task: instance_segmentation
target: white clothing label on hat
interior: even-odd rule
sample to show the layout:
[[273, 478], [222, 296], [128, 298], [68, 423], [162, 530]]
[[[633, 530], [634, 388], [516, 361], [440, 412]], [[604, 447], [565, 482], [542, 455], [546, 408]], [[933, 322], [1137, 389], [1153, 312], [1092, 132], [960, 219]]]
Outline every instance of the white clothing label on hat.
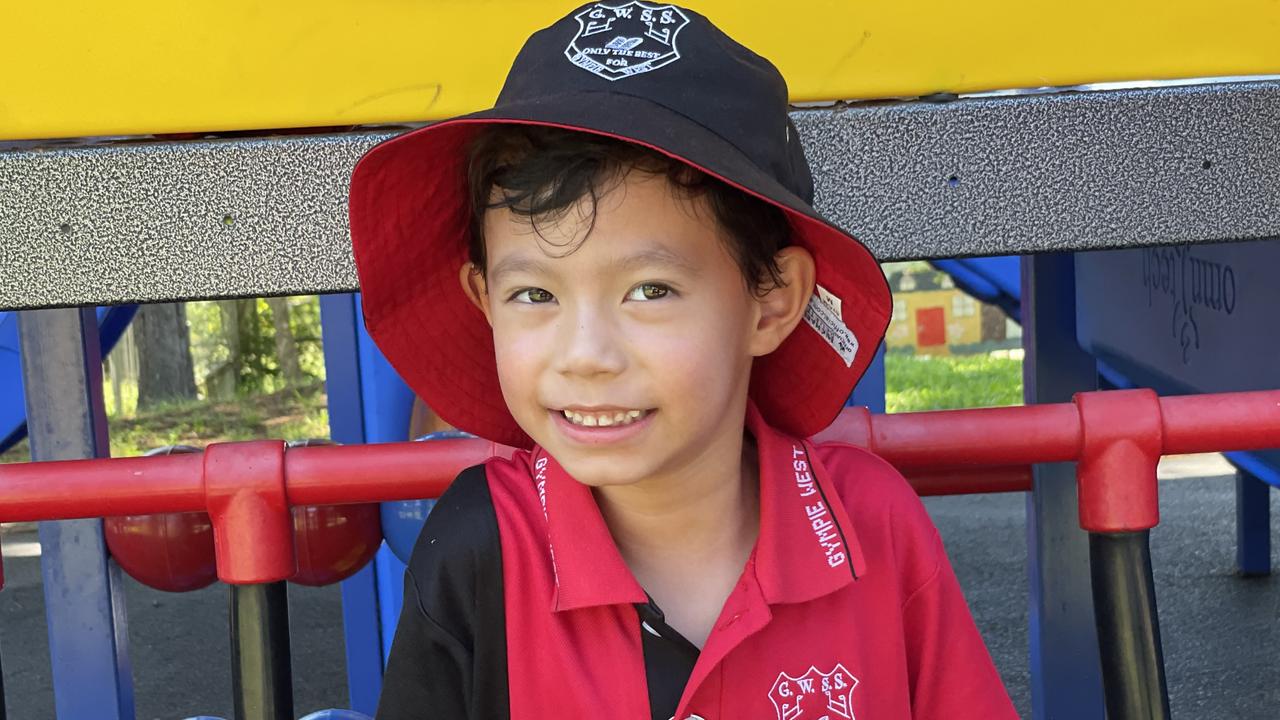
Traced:
[[573, 64], [607, 80], [614, 81], [658, 69], [681, 58], [676, 43], [677, 35], [690, 21], [681, 9], [672, 5], [657, 5], [635, 0], [615, 5], [598, 1], [574, 15], [580, 29], [564, 52]]
[[[804, 314], [804, 319], [827, 343], [842, 359], [847, 367], [851, 366], [859, 348], [858, 340], [851, 330], [843, 323], [841, 316], [816, 292], [811, 296]], [[839, 303], [839, 299], [832, 295], [832, 299]]]
[[838, 318], [842, 316], [842, 300], [819, 284], [815, 284], [816, 291], [821, 300], [827, 304], [835, 313]]

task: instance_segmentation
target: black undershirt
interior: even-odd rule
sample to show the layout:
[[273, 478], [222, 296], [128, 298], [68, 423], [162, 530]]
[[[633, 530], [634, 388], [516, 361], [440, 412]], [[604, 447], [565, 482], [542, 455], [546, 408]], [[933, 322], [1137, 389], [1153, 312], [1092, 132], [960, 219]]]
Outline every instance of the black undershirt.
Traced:
[[636, 605], [641, 624], [642, 643], [652, 720], [668, 720], [673, 717], [684, 689], [687, 684], [699, 655], [699, 649], [666, 623], [663, 613], [650, 596], [649, 603]]
[[[384, 676], [375, 720], [510, 720], [502, 559], [499, 529], [482, 464], [464, 470], [443, 495], [427, 519], [413, 551], [405, 577], [404, 603]], [[673, 716], [700, 651], [666, 623], [661, 610], [651, 600], [637, 606], [652, 720], [669, 720]]]

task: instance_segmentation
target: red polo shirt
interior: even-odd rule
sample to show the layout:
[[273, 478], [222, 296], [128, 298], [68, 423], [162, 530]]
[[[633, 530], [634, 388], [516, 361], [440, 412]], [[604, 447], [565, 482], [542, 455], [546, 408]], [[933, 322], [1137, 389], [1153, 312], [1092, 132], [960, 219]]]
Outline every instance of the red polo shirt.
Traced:
[[[749, 404], [746, 429], [755, 437], [760, 459], [760, 529], [757, 544], [697, 659], [675, 712], [677, 718], [810, 720], [846, 718], [1012, 718], [1015, 712], [972, 619], [937, 532], [915, 493], [895, 469], [863, 449], [840, 443], [811, 444], [776, 432]], [[636, 607], [649, 599], [622, 559], [588, 487], [573, 480], [540, 447], [507, 460], [493, 458], [486, 467], [502, 545], [511, 717], [517, 719], [608, 717], [639, 720], [650, 717], [642, 639]]]
[[447, 491], [427, 520], [406, 572], [405, 602], [385, 676], [377, 720], [539, 720], [604, 717], [631, 720], [678, 718], [796, 720], [1015, 718], [1016, 714], [972, 619], [936, 530], [915, 493], [895, 469], [861, 448], [841, 443], [813, 443], [786, 436], [765, 423], [754, 405], [748, 404], [746, 428], [756, 440], [760, 472], [760, 528], [756, 546], [701, 651], [672, 629], [624, 564], [589, 488], [573, 480], [540, 447], [470, 468]]

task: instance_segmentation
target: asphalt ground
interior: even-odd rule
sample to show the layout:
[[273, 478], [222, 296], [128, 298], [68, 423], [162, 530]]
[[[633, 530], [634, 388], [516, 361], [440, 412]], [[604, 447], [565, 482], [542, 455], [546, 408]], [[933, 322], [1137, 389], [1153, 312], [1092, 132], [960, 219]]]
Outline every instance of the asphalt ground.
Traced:
[[[1193, 456], [1162, 464], [1161, 525], [1152, 532], [1152, 551], [1173, 717], [1194, 718], [1274, 718], [1280, 715], [1280, 687], [1270, 679], [1279, 651], [1280, 579], [1244, 578], [1235, 575], [1234, 479], [1218, 456]], [[232, 717], [227, 587], [219, 585], [185, 594], [163, 593], [128, 580], [125, 589], [137, 719], [171, 720], [201, 714]], [[1027, 623], [1025, 496], [1009, 495], [928, 498], [925, 503], [940, 531], [980, 629], [1021, 715], [1030, 718]], [[53, 720], [54, 713], [43, 599], [34, 533], [8, 533], [4, 539], [6, 586], [0, 594], [0, 649], [9, 717], [18, 720]], [[347, 703], [339, 588], [289, 587], [296, 716]], [[1272, 493], [1273, 514], [1278, 516], [1277, 499]]]

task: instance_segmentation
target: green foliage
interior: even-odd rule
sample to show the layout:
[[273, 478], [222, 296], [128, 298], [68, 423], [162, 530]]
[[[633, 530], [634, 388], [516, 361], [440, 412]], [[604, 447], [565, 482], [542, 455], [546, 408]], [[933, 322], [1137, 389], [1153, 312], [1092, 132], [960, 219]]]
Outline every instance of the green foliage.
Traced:
[[290, 298], [291, 309], [290, 322], [292, 333], [298, 346], [299, 364], [304, 374], [319, 380], [324, 380], [325, 373], [319, 300], [317, 296]]
[[218, 303], [213, 301], [187, 302], [186, 312], [190, 332], [192, 356], [197, 385], [202, 395], [208, 397], [206, 382], [214, 369], [222, 366], [228, 361], [230, 354], [229, 348], [223, 340], [222, 321]]
[[[263, 299], [189, 302], [186, 307], [199, 400], [164, 404], [136, 413], [138, 385], [134, 378], [123, 378], [120, 385], [121, 407], [117, 408], [109, 381], [104, 384], [104, 401], [110, 427], [110, 442], [113, 456], [137, 455], [154, 448], [172, 444], [206, 445], [211, 442], [265, 438], [299, 439], [328, 437], [328, 417], [323, 382], [325, 375], [318, 296], [301, 296], [290, 298], [290, 329], [297, 346], [299, 365], [305, 378], [302, 387], [285, 388], [276, 356], [271, 310]], [[225, 325], [229, 308], [237, 312], [239, 331], [235, 340], [241, 348], [240, 364], [235, 368], [234, 393], [219, 400], [210, 383], [232, 360], [231, 344]], [[0, 456], [0, 462], [23, 462], [30, 458], [26, 441]]]
[[[233, 385], [238, 396], [276, 392], [284, 388], [274, 342], [274, 328], [271, 321], [271, 310], [264, 299], [190, 302], [186, 305], [197, 384], [202, 397], [219, 396], [220, 381]], [[300, 366], [304, 374], [315, 381], [325, 378], [318, 296], [298, 296], [290, 298], [290, 328], [297, 345]], [[233, 321], [238, 330], [232, 339], [228, 326]], [[238, 357], [231, 351], [236, 345], [239, 349]], [[233, 306], [236, 318], [227, 315]], [[221, 377], [225, 373], [233, 374], [231, 378]]]
[[132, 413], [136, 410], [138, 392], [137, 381], [130, 379], [124, 379], [121, 384], [121, 408], [115, 408], [115, 399], [110, 387], [104, 381], [104, 405], [106, 414], [109, 418]]
[[[270, 394], [257, 395], [224, 402], [210, 401], [182, 401], [162, 404], [127, 418], [109, 417], [110, 446], [112, 457], [137, 456], [149, 450], [168, 445], [181, 444], [203, 447], [214, 442], [271, 438], [290, 440], [329, 438], [327, 399], [322, 383], [315, 382], [305, 386]], [[26, 440], [0, 456], [0, 463], [23, 462], [30, 458]]]
[[1021, 360], [984, 354], [972, 355], [935, 356], [889, 353], [886, 357], [886, 408], [888, 412], [902, 412], [1014, 405], [1023, 404]]
[[269, 309], [264, 299], [259, 298], [251, 301], [244, 301], [236, 303], [236, 309], [239, 314], [239, 329], [240, 365], [235, 387], [239, 394], [270, 392], [278, 387], [274, 381], [279, 374], [275, 356], [274, 333]]

